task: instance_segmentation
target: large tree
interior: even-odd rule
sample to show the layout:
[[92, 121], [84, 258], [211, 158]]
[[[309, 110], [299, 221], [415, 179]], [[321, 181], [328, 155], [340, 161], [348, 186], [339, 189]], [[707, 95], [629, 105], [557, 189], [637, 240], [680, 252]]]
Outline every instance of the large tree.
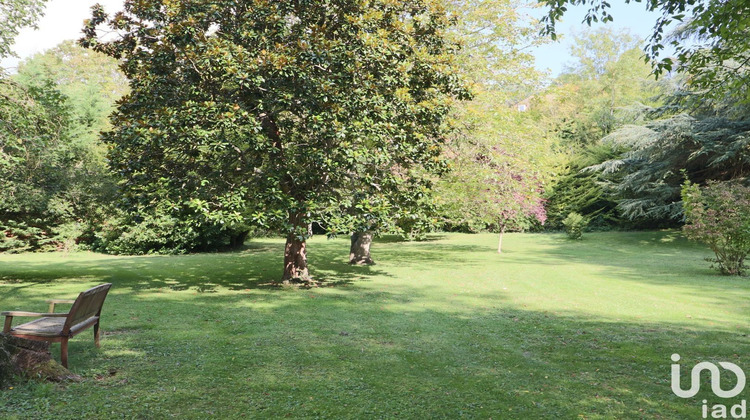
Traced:
[[[445, 37], [451, 21], [440, 2], [428, 0], [394, 1], [331, 0], [327, 1], [195, 0], [141, 2], [126, 0], [123, 11], [109, 17], [96, 5], [86, 26], [83, 44], [122, 60], [122, 70], [131, 80], [131, 94], [122, 100], [113, 121], [114, 131], [104, 139], [112, 145], [111, 160], [123, 179], [123, 197], [131, 208], [146, 212], [157, 207], [227, 225], [250, 223], [280, 228], [286, 235], [283, 280], [308, 279], [306, 244], [310, 223], [330, 217], [345, 189], [389, 188], [394, 178], [438, 171], [443, 167], [440, 157], [445, 128], [443, 121], [454, 99], [468, 94], [453, 70], [454, 44]], [[109, 27], [121, 35], [115, 40], [101, 41], [96, 28]]]

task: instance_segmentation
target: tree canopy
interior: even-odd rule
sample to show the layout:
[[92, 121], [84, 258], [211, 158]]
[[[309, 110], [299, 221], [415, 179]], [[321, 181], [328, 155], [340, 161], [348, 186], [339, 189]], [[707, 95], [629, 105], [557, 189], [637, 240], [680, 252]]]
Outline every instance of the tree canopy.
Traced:
[[45, 0], [4, 0], [0, 5], [0, 58], [16, 55], [12, 52], [11, 48], [18, 33], [24, 27], [34, 26], [39, 18], [43, 15]]
[[[239, 230], [250, 224], [279, 227], [287, 236], [283, 280], [308, 277], [305, 245], [311, 222], [324, 220], [341, 198], [342, 190], [382, 190], [383, 195], [403, 178], [438, 172], [445, 166], [440, 158], [446, 128], [443, 121], [454, 100], [469, 95], [454, 70], [455, 45], [445, 35], [452, 22], [440, 2], [416, 0], [403, 2], [338, 0], [325, 2], [299, 1], [282, 2], [225, 0], [211, 1], [148, 2], [126, 1], [123, 11], [109, 17], [96, 5], [81, 43], [122, 60], [121, 70], [131, 79], [131, 94], [122, 100], [112, 122], [115, 129], [104, 138], [113, 147], [110, 155], [114, 168], [123, 176], [123, 202], [138, 218], [154, 211], [194, 221], [194, 227], [210, 226], [218, 231]], [[98, 27], [108, 27], [121, 33], [117, 40], [100, 41]]]
[[[693, 88], [702, 90], [703, 95], [720, 98], [726, 95], [731, 95], [744, 102], [750, 101], [748, 80], [750, 17], [750, 4], [744, 1], [682, 0], [634, 0], [633, 3], [644, 3], [646, 10], [661, 13], [654, 26], [644, 51], [648, 59], [652, 61], [654, 72], [657, 76], [673, 70], [691, 75], [689, 82]], [[543, 33], [556, 37], [556, 23], [566, 12], [569, 5], [586, 5], [591, 6], [584, 20], [587, 24], [612, 21], [617, 17], [610, 14], [610, 2], [599, 0], [544, 0], [549, 9], [542, 21], [545, 25]], [[662, 57], [666, 45], [671, 45], [675, 51], [675, 57]], [[672, 23], [678, 23], [675, 29], [669, 32]]]

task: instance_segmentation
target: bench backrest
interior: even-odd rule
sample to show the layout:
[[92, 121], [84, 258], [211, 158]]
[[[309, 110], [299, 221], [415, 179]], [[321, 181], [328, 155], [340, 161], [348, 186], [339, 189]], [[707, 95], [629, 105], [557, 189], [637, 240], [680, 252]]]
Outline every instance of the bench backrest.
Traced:
[[68, 332], [70, 328], [92, 317], [96, 317], [100, 316], [101, 310], [105, 299], [109, 290], [112, 285], [111, 283], [107, 283], [96, 286], [81, 293], [73, 304], [71, 308], [63, 329], [64, 334]]

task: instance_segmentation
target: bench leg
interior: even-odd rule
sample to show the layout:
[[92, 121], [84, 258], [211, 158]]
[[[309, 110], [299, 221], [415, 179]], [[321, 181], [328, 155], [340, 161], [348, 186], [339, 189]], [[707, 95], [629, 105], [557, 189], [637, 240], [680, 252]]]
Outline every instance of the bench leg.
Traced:
[[63, 338], [61, 342], [61, 363], [63, 367], [68, 368], [68, 340], [67, 338]]
[[93, 327], [95, 343], [96, 348], [100, 347], [100, 335], [99, 322], [97, 322]]

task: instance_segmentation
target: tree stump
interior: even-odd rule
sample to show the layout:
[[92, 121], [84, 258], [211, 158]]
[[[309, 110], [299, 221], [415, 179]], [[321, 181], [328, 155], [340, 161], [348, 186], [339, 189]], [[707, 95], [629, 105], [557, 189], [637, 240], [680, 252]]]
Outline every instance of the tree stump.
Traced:
[[10, 383], [14, 376], [24, 376], [29, 378], [53, 381], [74, 380], [80, 380], [79, 376], [72, 373], [54, 360], [49, 350], [50, 342], [28, 340], [8, 335], [0, 334], [0, 386], [5, 387]]
[[352, 234], [351, 241], [349, 263], [355, 265], [371, 265], [375, 264], [370, 254], [370, 248], [372, 241], [372, 232], [366, 231], [362, 232], [356, 232]]

